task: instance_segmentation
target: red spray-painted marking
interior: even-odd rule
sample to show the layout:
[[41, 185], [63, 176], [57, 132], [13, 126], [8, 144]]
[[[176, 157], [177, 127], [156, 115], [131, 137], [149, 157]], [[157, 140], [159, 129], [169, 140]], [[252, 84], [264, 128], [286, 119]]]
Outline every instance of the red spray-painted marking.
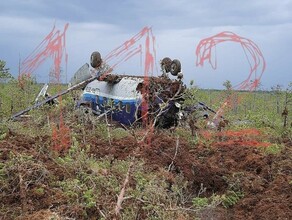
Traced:
[[[259, 83], [266, 66], [265, 60], [262, 53], [257, 45], [252, 41], [248, 39], [235, 34], [231, 32], [223, 32], [205, 39], [201, 40], [199, 44], [196, 49], [196, 54], [197, 58], [196, 63], [197, 66], [203, 66], [205, 61], [208, 60], [213, 69], [217, 69], [216, 53], [214, 58], [214, 49], [218, 44], [229, 41], [239, 43], [243, 49], [247, 59], [250, 66], [250, 70], [247, 78], [239, 84], [233, 87], [233, 89], [245, 90], [244, 89], [252, 90], [256, 89]], [[260, 66], [261, 66], [260, 73], [258, 76], [256, 75]], [[255, 77], [252, 82], [252, 78], [253, 74]]]
[[53, 125], [52, 127], [51, 125], [52, 131], [52, 149], [57, 151], [59, 152], [66, 151], [69, 147], [71, 143], [70, 133], [70, 129], [66, 126], [63, 120], [63, 117], [62, 112], [60, 115], [59, 126]]
[[[54, 63], [54, 69], [53, 73], [57, 83], [61, 83], [60, 72], [60, 68], [63, 58], [65, 59], [66, 69], [67, 72], [67, 67], [68, 55], [66, 52], [66, 32], [68, 28], [69, 24], [67, 23], [64, 28], [63, 32], [56, 30], [55, 25], [52, 30], [45, 38], [36, 48], [22, 63], [20, 69], [20, 73], [19, 77], [20, 87], [22, 83], [23, 76], [30, 77], [40, 65], [44, 63], [47, 58], [52, 58]], [[65, 125], [63, 120], [62, 111], [60, 111], [60, 116], [59, 125], [52, 127], [52, 133], [53, 149], [60, 151], [66, 149], [70, 146], [70, 132], [69, 128]], [[61, 96], [59, 100], [61, 103]]]
[[201, 137], [207, 140], [212, 140], [214, 141], [214, 145], [218, 147], [224, 147], [228, 146], [232, 147], [234, 146], [239, 147], [237, 146], [258, 147], [268, 147], [272, 145], [271, 143], [267, 142], [263, 142], [266, 138], [259, 130], [255, 129], [241, 129], [243, 130], [233, 131], [231, 130], [219, 132], [201, 131], [199, 133]]
[[255, 138], [253, 137], [258, 137], [262, 136], [262, 132], [256, 129], [241, 129], [243, 130], [236, 131], [230, 130], [219, 132], [216, 135], [219, 137], [238, 138], [236, 137], [250, 137]]
[[[152, 29], [148, 27], [144, 27], [141, 31], [118, 47], [110, 52], [104, 59], [104, 62], [110, 65], [110, 70], [106, 73], [102, 75], [101, 80], [105, 78], [112, 70], [117, 68], [120, 64], [125, 62], [135, 56], [139, 55], [141, 60], [144, 56], [144, 86], [142, 92], [142, 105], [141, 103], [142, 110], [143, 122], [148, 125], [148, 119], [147, 115], [148, 111], [148, 105], [149, 99], [148, 101], [149, 85], [149, 74], [153, 75], [154, 68], [156, 65], [155, 59], [156, 59], [155, 41], [155, 37], [153, 36]], [[145, 39], [145, 43], [143, 45], [140, 41]]]
[[268, 147], [272, 145], [271, 143], [265, 142], [261, 142], [254, 140], [227, 140], [225, 141], [217, 142], [215, 145], [219, 147], [235, 146], [244, 147]]
[[[203, 66], [205, 61], [208, 60], [209, 64], [211, 65], [213, 69], [217, 69], [217, 64], [216, 53], [214, 56], [214, 49], [217, 45], [221, 43], [230, 41], [232, 42], [239, 43], [243, 49], [250, 67], [249, 73], [246, 79], [231, 89], [244, 90], [248, 90], [253, 91], [258, 87], [261, 78], [265, 70], [266, 65], [265, 60], [261, 51], [255, 43], [249, 39], [242, 37], [231, 32], [225, 31], [227, 32], [222, 32], [216, 35], [201, 40], [196, 49], [196, 54], [197, 58], [196, 63], [197, 66]], [[228, 105], [229, 101], [230, 100], [226, 100], [222, 106], [219, 109], [213, 120], [216, 121], [223, 113], [224, 108]], [[259, 72], [259, 75], [256, 74]]]
[[[144, 27], [140, 32], [130, 39], [126, 41], [121, 45], [115, 49], [111, 51], [108, 55], [105, 56], [104, 61], [105, 63], [110, 64], [111, 68], [114, 69], [118, 67], [121, 63], [125, 62], [131, 58], [139, 54], [141, 58], [143, 54], [143, 49], [144, 51], [145, 61], [144, 65], [144, 70], [146, 71], [151, 69], [153, 73], [153, 66], [154, 64], [150, 62], [152, 61], [146, 62], [147, 58], [147, 56], [151, 56], [155, 57], [155, 52], [156, 54], [154, 47], [155, 39], [152, 33], [152, 29], [148, 27]], [[148, 37], [150, 42], [145, 44], [144, 48], [143, 45], [139, 42], [144, 38], [142, 37], [146, 37], [145, 43], [147, 39]], [[102, 79], [107, 76], [110, 72], [108, 72], [103, 75]], [[152, 69], [148, 67], [152, 66]], [[152, 44], [152, 47], [149, 45]], [[148, 55], [147, 53], [148, 50]]]
[[67, 64], [68, 56], [66, 52], [66, 32], [69, 25], [68, 23], [64, 26], [64, 30], [61, 34], [60, 30], [56, 30], [55, 25], [52, 30], [45, 38], [27, 58], [25, 58], [21, 65], [20, 70], [20, 77], [25, 76], [23, 75], [30, 77], [40, 65], [44, 63], [47, 58], [49, 57], [53, 58], [55, 71], [54, 72], [56, 75], [56, 79], [60, 81], [60, 68], [64, 53], [65, 55], [65, 62], [67, 66]]

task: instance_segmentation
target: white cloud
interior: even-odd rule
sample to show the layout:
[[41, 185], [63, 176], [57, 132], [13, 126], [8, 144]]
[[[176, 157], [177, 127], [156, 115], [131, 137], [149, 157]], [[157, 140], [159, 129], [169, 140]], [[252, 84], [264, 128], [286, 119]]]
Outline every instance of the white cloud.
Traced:
[[32, 34], [39, 33], [47, 29], [48, 25], [52, 25], [52, 20], [44, 19], [43, 18], [37, 19], [33, 19], [24, 17], [12, 16], [5, 16], [1, 15], [0, 18], [1, 33], [16, 34]]

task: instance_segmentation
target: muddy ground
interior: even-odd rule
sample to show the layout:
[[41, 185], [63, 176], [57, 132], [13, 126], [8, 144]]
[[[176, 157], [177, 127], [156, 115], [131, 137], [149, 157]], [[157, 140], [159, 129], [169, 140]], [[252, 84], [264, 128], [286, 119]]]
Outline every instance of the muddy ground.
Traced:
[[[255, 130], [244, 130], [237, 133], [227, 132], [198, 132], [199, 141], [191, 142], [168, 131], [160, 130], [155, 132], [145, 141], [139, 144], [132, 134], [128, 137], [111, 141], [111, 147], [108, 141], [93, 137], [87, 138], [86, 143], [96, 147], [90, 149], [92, 155], [97, 158], [101, 158], [110, 155], [115, 159], [124, 159], [133, 156], [144, 161], [147, 169], [154, 172], [162, 168], [169, 171], [167, 181], [170, 186], [175, 176], [182, 175], [188, 182], [187, 193], [196, 196], [203, 187], [206, 189], [200, 193], [200, 197], [208, 197], [215, 193], [219, 195], [224, 193], [228, 190], [240, 190], [244, 194], [235, 204], [227, 208], [219, 205], [211, 212], [200, 213], [201, 219], [282, 219], [292, 219], [292, 143], [284, 140], [282, 151], [274, 154], [267, 154], [263, 149], [267, 143], [259, 139], [260, 134]], [[30, 170], [38, 166], [43, 167], [42, 186], [46, 192], [39, 192], [35, 189], [39, 186], [27, 187], [20, 183], [25, 179], [34, 178], [33, 173], [24, 173], [11, 179], [11, 189], [15, 186], [15, 190], [1, 187], [0, 196], [0, 203], [1, 211], [5, 207], [6, 213], [0, 213], [0, 219], [10, 219], [9, 215], [14, 212], [19, 213], [18, 219], [49, 219], [48, 216], [54, 217], [55, 213], [50, 211], [50, 207], [61, 206], [67, 203], [66, 198], [58, 189], [50, 188], [46, 185], [46, 172], [52, 173], [54, 177], [61, 180], [67, 178], [68, 173], [51, 159], [52, 155], [46, 149], [41, 147], [43, 143], [52, 141], [50, 136], [40, 136], [33, 138], [10, 131], [6, 138], [0, 141], [0, 163], [4, 164], [9, 158], [11, 161], [11, 151], [15, 154], [26, 154], [38, 159], [39, 164], [31, 164]], [[24, 172], [26, 168], [19, 165], [17, 169], [18, 173]], [[4, 193], [8, 191], [12, 193]]]

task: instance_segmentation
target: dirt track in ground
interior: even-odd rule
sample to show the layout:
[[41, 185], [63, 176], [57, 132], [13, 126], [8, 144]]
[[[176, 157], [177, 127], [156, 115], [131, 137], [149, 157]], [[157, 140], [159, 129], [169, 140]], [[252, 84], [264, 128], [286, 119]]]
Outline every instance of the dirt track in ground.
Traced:
[[[285, 147], [280, 153], [267, 155], [259, 146], [261, 145], [258, 139], [259, 134], [251, 134], [247, 132], [238, 133], [234, 139], [234, 134], [222, 133], [202, 133], [197, 135], [205, 136], [212, 135], [213, 142], [208, 142], [208, 137], [202, 142], [192, 144], [172, 134], [160, 131], [153, 134], [148, 144], [138, 144], [132, 136], [112, 141], [112, 147], [108, 142], [93, 138], [87, 139], [87, 144], [91, 144], [91, 153], [97, 158], [101, 158], [107, 155], [111, 155], [116, 159], [125, 159], [131, 155], [144, 160], [148, 169], [153, 171], [163, 168], [170, 171], [168, 180], [171, 185], [174, 175], [182, 175], [189, 181], [188, 190], [189, 194], [197, 195], [202, 185], [207, 189], [201, 196], [210, 196], [214, 193], [223, 194], [233, 184], [244, 192], [244, 196], [235, 205], [227, 209], [220, 206], [212, 213], [202, 213], [202, 219], [292, 219], [292, 143], [285, 143]], [[10, 206], [17, 210], [28, 210], [31, 215], [24, 219], [44, 219], [44, 216], [51, 216], [55, 214], [42, 211], [53, 205], [56, 206], [66, 204], [66, 197], [56, 189], [47, 187], [45, 178], [40, 183], [45, 190], [44, 195], [36, 191], [37, 185], [26, 189], [26, 198], [21, 196], [22, 189], [18, 187], [19, 193], [13, 193], [0, 198], [0, 206]], [[66, 170], [54, 163], [44, 152], [40, 153], [39, 146], [44, 142], [50, 141], [50, 137], [31, 138], [15, 133], [10, 133], [4, 140], [0, 141], [0, 162], [4, 163], [9, 157], [11, 151], [17, 154], [25, 153], [31, 155], [39, 161], [39, 165], [32, 164], [32, 166], [42, 166], [51, 173], [53, 177], [47, 177], [61, 180], [67, 177]], [[10, 183], [18, 185], [17, 181]]]

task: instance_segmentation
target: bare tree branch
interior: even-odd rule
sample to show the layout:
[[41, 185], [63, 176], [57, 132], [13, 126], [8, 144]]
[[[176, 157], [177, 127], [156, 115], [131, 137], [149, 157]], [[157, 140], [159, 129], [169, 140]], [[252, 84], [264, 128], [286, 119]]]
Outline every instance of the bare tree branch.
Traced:
[[121, 206], [124, 199], [125, 191], [126, 191], [126, 187], [129, 181], [129, 177], [130, 175], [131, 169], [134, 163], [133, 160], [132, 160], [128, 169], [128, 171], [126, 175], [126, 177], [124, 181], [123, 186], [118, 197], [117, 202], [115, 209], [115, 213], [116, 217], [118, 217], [120, 213], [120, 211], [122, 208], [122, 206]]
[[168, 173], [170, 171], [173, 165], [178, 152], [179, 142], [179, 136], [177, 136], [176, 143], [176, 147], [174, 156], [171, 163], [168, 168]]

